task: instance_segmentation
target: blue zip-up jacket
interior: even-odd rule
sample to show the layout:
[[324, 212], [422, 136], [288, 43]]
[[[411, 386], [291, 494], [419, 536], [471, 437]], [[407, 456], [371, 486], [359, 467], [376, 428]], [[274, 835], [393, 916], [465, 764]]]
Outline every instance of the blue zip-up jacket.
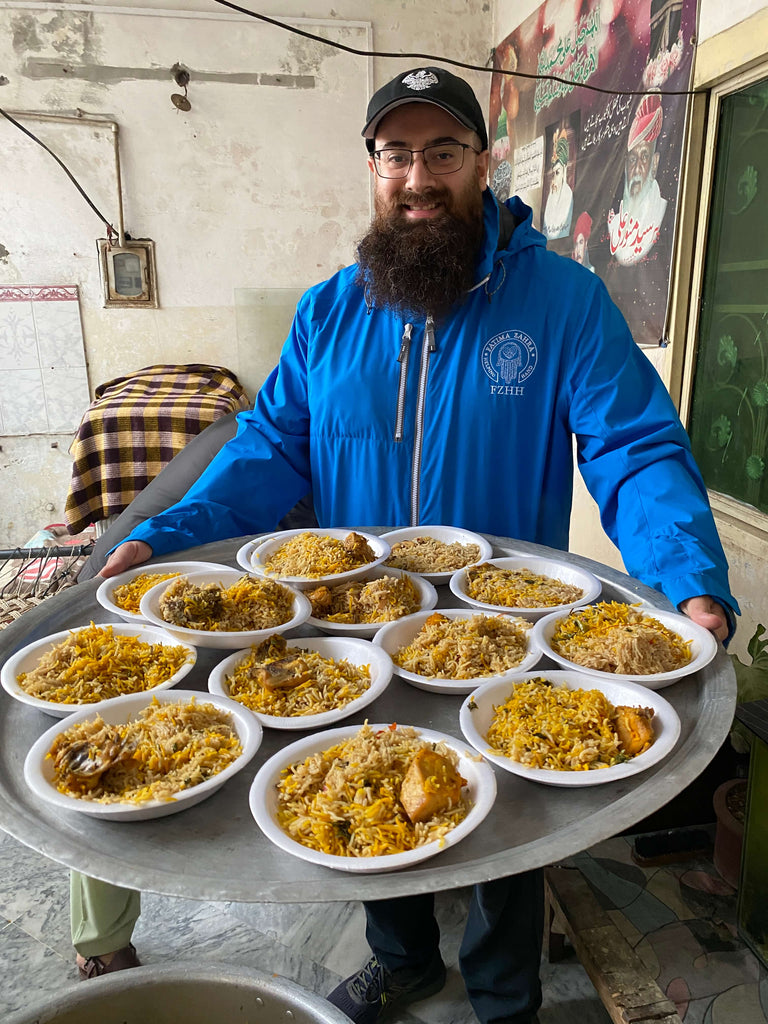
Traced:
[[531, 210], [515, 197], [502, 208], [488, 190], [484, 194], [485, 239], [475, 287], [446, 321], [404, 324], [389, 312], [369, 307], [352, 265], [303, 294], [278, 365], [258, 393], [254, 409], [239, 414], [238, 434], [218, 454], [179, 503], [137, 527], [128, 538], [147, 541], [156, 554], [271, 529], [294, 503], [311, 490], [319, 523], [328, 526], [447, 524], [567, 549], [572, 493], [572, 435], [576, 437], [580, 470], [601, 511], [603, 526], [621, 551], [628, 573], [665, 593], [674, 604], [704, 593], [735, 609], [727, 581], [727, 565], [685, 431], [658, 375], [636, 344], [598, 276], [547, 249], [544, 237], [532, 227]]

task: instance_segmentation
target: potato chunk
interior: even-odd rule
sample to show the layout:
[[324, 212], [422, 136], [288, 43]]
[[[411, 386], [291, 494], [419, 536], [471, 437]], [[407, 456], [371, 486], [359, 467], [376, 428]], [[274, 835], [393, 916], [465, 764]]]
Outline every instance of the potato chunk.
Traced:
[[650, 747], [654, 740], [654, 734], [652, 720], [654, 713], [653, 708], [644, 708], [625, 706], [616, 706], [615, 729], [619, 739], [619, 746], [626, 755], [633, 756], [643, 752]]
[[400, 794], [400, 801], [410, 821], [415, 823], [429, 819], [437, 813], [457, 804], [460, 800], [461, 788], [467, 783], [458, 773], [448, 759], [432, 750], [424, 748], [415, 755], [403, 779]]

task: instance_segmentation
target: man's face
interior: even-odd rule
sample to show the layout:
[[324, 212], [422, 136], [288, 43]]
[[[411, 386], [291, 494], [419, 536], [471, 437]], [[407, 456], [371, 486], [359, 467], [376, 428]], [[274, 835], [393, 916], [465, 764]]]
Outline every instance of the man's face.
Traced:
[[573, 259], [584, 266], [587, 246], [586, 237], [582, 234], [578, 234], [574, 240]]
[[565, 168], [561, 162], [557, 161], [552, 167], [552, 171], [551, 192], [555, 194], [559, 192], [562, 186], [564, 180]]
[[[448, 174], [432, 174], [426, 167], [421, 153], [416, 154], [407, 177], [394, 179], [381, 177], [376, 173], [372, 156], [367, 160], [375, 181], [375, 206], [377, 218], [393, 223], [415, 224], [421, 221], [436, 221], [448, 214], [465, 222], [482, 216], [481, 192], [486, 188], [489, 154], [487, 150], [479, 154], [467, 149], [461, 169]], [[479, 144], [476, 134], [463, 127], [452, 115], [433, 104], [413, 103], [398, 107], [383, 118], [376, 131], [375, 149], [399, 147], [417, 151], [428, 146], [449, 142], [467, 143], [477, 149]]]
[[655, 178], [659, 157], [655, 150], [655, 143], [644, 142], [629, 150], [626, 159], [626, 170], [629, 195], [634, 198], [638, 197], [649, 181]]

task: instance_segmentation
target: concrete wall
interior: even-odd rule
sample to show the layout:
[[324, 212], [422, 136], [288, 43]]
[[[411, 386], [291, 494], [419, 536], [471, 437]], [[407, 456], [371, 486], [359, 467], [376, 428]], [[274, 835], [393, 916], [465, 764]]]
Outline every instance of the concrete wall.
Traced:
[[[0, 119], [3, 177], [0, 199], [0, 284], [78, 284], [90, 386], [154, 362], [210, 362], [234, 369], [252, 395], [274, 363], [291, 316], [281, 297], [306, 288], [349, 262], [370, 215], [370, 192], [360, 131], [370, 89], [420, 59], [371, 60], [334, 49], [203, 2], [148, 0], [147, 4], [82, 10], [82, 5], [0, 5], [0, 69], [8, 81], [0, 87], [0, 105], [3, 109], [103, 115], [119, 123], [126, 229], [156, 242], [160, 309], [103, 309], [95, 243], [106, 231], [50, 156], [7, 122]], [[459, 54], [471, 63], [485, 64], [491, 47], [489, 4], [468, 5], [462, 0], [404, 0], [395, 7], [386, 0], [344, 0], [333, 7], [311, 0], [306, 4], [280, 3], [279, 17], [354, 48]], [[0, 465], [8, 485], [0, 489], [0, 546], [24, 542], [40, 525], [61, 520], [70, 475], [69, 436], [0, 437]], [[48, 124], [28, 119], [22, 122], [62, 158], [105, 216], [115, 222], [118, 202], [110, 131], [89, 126]], [[169, 70], [177, 61], [190, 69], [189, 113], [175, 109], [169, 98], [177, 89]], [[487, 100], [489, 76], [470, 76], [484, 104]]]

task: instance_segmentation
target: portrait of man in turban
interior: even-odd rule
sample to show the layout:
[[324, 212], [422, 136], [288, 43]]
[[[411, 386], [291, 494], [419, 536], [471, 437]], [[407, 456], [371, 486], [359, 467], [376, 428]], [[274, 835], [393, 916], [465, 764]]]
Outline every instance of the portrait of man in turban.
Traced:
[[649, 94], [640, 101], [629, 131], [625, 169], [624, 193], [618, 211], [609, 211], [607, 220], [611, 253], [619, 264], [630, 266], [643, 261], [657, 242], [668, 203], [662, 196], [656, 179], [659, 161], [657, 142], [663, 125], [663, 109], [659, 94]]
[[567, 180], [567, 171], [570, 160], [570, 147], [566, 128], [557, 128], [553, 135], [552, 154], [550, 164], [550, 187], [544, 211], [542, 229], [547, 239], [552, 240], [567, 237], [570, 232], [573, 210], [573, 192]]
[[572, 258], [579, 263], [594, 273], [595, 269], [591, 262], [589, 256], [588, 244], [592, 229], [592, 219], [588, 213], [584, 210], [579, 216], [576, 221], [573, 233], [573, 241]]

